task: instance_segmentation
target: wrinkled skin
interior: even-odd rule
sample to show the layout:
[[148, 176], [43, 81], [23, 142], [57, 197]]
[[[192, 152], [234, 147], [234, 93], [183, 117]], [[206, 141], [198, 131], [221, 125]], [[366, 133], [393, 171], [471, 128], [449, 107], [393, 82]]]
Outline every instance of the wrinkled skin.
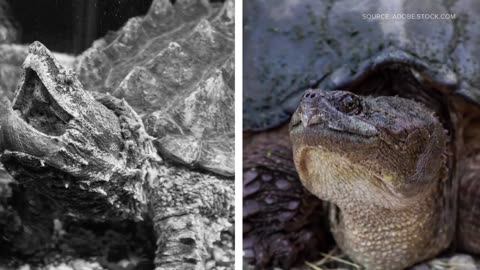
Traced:
[[[443, 86], [431, 85], [427, 75], [417, 73], [412, 69], [393, 64], [388, 66], [381, 66], [346, 87], [348, 91], [307, 91], [297, 111], [292, 117], [292, 143], [295, 149], [300, 148], [309, 150], [294, 152], [294, 158], [306, 164], [296, 166], [306, 188], [320, 198], [331, 202], [330, 215], [331, 230], [338, 245], [357, 262], [371, 267], [399, 269], [437, 255], [451, 245], [457, 250], [472, 253], [479, 253], [478, 245], [479, 233], [477, 208], [479, 203], [476, 182], [478, 178], [479, 132], [478, 123], [480, 109], [461, 98], [448, 95]], [[387, 233], [370, 228], [384, 227], [400, 239], [393, 243]], [[270, 150], [279, 148], [275, 140], [271, 140]], [[415, 236], [421, 230], [425, 238], [420, 241]], [[280, 151], [273, 151], [271, 155], [285, 157]], [[403, 242], [410, 249], [404, 253], [404, 246], [397, 246]], [[294, 131], [299, 131], [301, 135], [295, 139]], [[252, 144], [251, 148], [259, 148], [258, 144]], [[293, 231], [283, 237], [294, 236]], [[262, 185], [256, 193], [261, 195]], [[270, 136], [280, 136], [278, 131]], [[379, 246], [382, 252], [374, 252]], [[422, 250], [415, 254], [410, 250]], [[282, 192], [278, 189], [268, 192]], [[258, 158], [251, 163], [259, 163]], [[411, 240], [404, 235], [412, 235]], [[390, 224], [402, 224], [396, 227]], [[380, 266], [375, 263], [387, 263]], [[398, 258], [405, 259], [398, 263]]]
[[[146, 199], [142, 196], [143, 184], [138, 163], [142, 160], [138, 144], [131, 139], [127, 141], [123, 134], [131, 133], [124, 120], [120, 121], [118, 116], [112, 111], [94, 100], [92, 96], [85, 91], [75, 75], [61, 67], [51, 54], [42, 44], [35, 42], [29, 48], [29, 54], [24, 63], [24, 77], [12, 103], [1, 116], [0, 147], [3, 153], [1, 158], [7, 170], [24, 186], [25, 194], [22, 203], [29, 202], [30, 207], [26, 207], [21, 221], [26, 224], [16, 233], [27, 241], [41, 242], [30, 246], [31, 253], [48, 245], [52, 226], [51, 220], [63, 213], [75, 217], [91, 216], [98, 220], [126, 218], [139, 219], [147, 208]], [[19, 251], [25, 250], [20, 247]]]
[[[1, 159], [8, 171], [31, 193], [28, 197], [33, 208], [27, 208], [32, 214], [31, 224], [26, 224], [16, 232], [19, 236], [36, 241], [35, 246], [41, 249], [48, 241], [52, 217], [66, 215], [73, 216], [79, 219], [100, 220], [120, 220], [127, 219], [140, 220], [148, 216], [153, 220], [157, 238], [156, 265], [160, 267], [202, 269], [209, 254], [208, 249], [220, 236], [220, 232], [232, 226], [228, 221], [233, 210], [233, 182], [212, 175], [193, 171], [180, 167], [172, 166], [158, 155], [151, 138], [146, 132], [141, 119], [127, 103], [108, 95], [98, 95], [96, 99], [84, 89], [74, 73], [61, 67], [50, 52], [38, 41], [29, 46], [29, 54], [24, 63], [25, 72], [21, 87], [17, 91], [12, 105], [2, 117], [1, 125], [0, 148], [3, 152]], [[48, 207], [51, 216], [43, 214]], [[32, 235], [31, 228], [39, 231]]]
[[452, 215], [455, 209], [448, 209], [441, 198], [446, 188], [447, 166], [446, 160], [448, 139], [441, 123], [419, 103], [397, 97], [363, 98], [344, 91], [307, 91], [299, 108], [292, 118], [290, 131], [296, 168], [304, 185], [316, 196], [333, 204], [330, 210], [331, 229], [338, 245], [351, 257], [369, 269], [401, 269], [431, 257], [447, 247], [452, 239], [455, 225]]
[[[133, 141], [127, 142], [128, 138], [124, 138], [122, 132], [126, 134], [128, 129], [135, 129], [126, 123], [121, 123], [113, 112], [104, 106], [99, 106], [92, 96], [83, 90], [82, 85], [75, 76], [62, 68], [56, 61], [51, 54], [42, 44], [35, 42], [30, 47], [30, 53], [24, 63], [25, 72], [22, 85], [17, 92], [12, 106], [2, 119], [2, 145], [7, 151], [1, 158], [7, 163], [11, 160], [16, 160], [11, 166], [42, 167], [42, 163], [52, 164], [54, 168], [79, 179], [85, 179], [82, 184], [88, 186], [97, 183], [111, 183], [118, 186], [119, 175], [131, 177], [123, 186], [125, 194], [138, 192], [142, 188], [139, 179], [140, 170], [134, 167], [140, 160], [138, 151], [128, 152], [139, 148]], [[145, 201], [140, 198], [133, 203], [118, 197], [119, 202], [112, 202], [113, 205], [132, 204], [127, 208], [135, 212], [136, 208], [145, 207]], [[108, 194], [110, 190], [99, 187], [95, 192]], [[58, 183], [63, 184], [70, 188], [68, 181]], [[72, 189], [81, 188], [78, 182]], [[96, 207], [91, 207], [91, 211], [97, 211]]]

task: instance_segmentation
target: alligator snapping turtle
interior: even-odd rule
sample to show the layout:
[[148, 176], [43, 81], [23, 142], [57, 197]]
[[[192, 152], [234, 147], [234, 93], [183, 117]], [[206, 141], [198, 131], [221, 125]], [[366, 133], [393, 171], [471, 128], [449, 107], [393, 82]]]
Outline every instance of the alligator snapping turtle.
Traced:
[[218, 241], [221, 232], [230, 230], [233, 216], [233, 63], [233, 1], [213, 5], [205, 1], [180, 1], [156, 0], [145, 17], [133, 18], [120, 30], [95, 43], [93, 47], [77, 58], [76, 73], [61, 66], [50, 51], [38, 41], [28, 47], [29, 52], [23, 65], [24, 74], [11, 105], [2, 110], [0, 137], [1, 160], [8, 172], [28, 191], [25, 199], [29, 218], [16, 233], [22, 247], [43, 249], [48, 241], [52, 228], [51, 220], [67, 215], [80, 219], [99, 220], [152, 219], [157, 242], [155, 265], [163, 269], [204, 269], [214, 241]]
[[[432, 257], [451, 246], [472, 253], [480, 253], [479, 196], [478, 177], [480, 80], [477, 75], [480, 71], [480, 32], [476, 18], [480, 13], [480, 4], [472, 1], [457, 1], [445, 3], [399, 1], [392, 3], [370, 0], [359, 4], [348, 0], [331, 2], [305, 1], [300, 2], [278, 1], [273, 9], [266, 0], [245, 2], [244, 35], [245, 86], [244, 97], [244, 122], [246, 138], [244, 153], [244, 258], [259, 268], [277, 265], [287, 268], [305, 259], [313, 259], [326, 244], [320, 198], [327, 202], [330, 227], [336, 243], [352, 259], [370, 269], [402, 269]], [[361, 14], [455, 14], [456, 20], [365, 20]], [[293, 116], [289, 132], [285, 123]], [[294, 174], [293, 158], [299, 175]]]

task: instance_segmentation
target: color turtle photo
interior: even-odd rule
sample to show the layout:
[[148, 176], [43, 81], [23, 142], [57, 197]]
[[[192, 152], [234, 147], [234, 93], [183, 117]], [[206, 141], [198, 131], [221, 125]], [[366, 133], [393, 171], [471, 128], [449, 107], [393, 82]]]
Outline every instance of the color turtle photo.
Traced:
[[480, 22], [480, 2], [467, 0], [447, 1], [383, 1], [379, 0], [297, 1], [250, 0], [243, 2], [243, 129], [243, 261], [247, 269], [480, 269]]

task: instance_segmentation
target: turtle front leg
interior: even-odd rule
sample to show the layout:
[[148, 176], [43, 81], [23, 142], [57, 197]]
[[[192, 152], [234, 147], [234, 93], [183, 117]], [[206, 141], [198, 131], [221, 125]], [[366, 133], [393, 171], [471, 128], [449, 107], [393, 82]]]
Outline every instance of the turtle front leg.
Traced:
[[232, 225], [229, 221], [229, 215], [233, 215], [233, 181], [228, 179], [220, 179], [215, 176], [187, 170], [182, 168], [169, 167], [165, 166], [159, 169], [158, 176], [154, 181], [149, 181], [151, 189], [147, 193], [149, 198], [154, 228], [157, 238], [157, 247], [155, 261], [156, 269], [205, 269], [205, 263], [209, 256], [214, 242], [220, 239], [221, 232], [229, 229]]
[[277, 267], [288, 269], [305, 261], [317, 259], [321, 251], [326, 251], [327, 247], [326, 234], [328, 229], [322, 220], [326, 220], [326, 213], [322, 209], [322, 202], [303, 187], [294, 168], [287, 126], [255, 134], [244, 134], [243, 171], [243, 246], [244, 258], [247, 263], [255, 265], [255, 269], [263, 269]]

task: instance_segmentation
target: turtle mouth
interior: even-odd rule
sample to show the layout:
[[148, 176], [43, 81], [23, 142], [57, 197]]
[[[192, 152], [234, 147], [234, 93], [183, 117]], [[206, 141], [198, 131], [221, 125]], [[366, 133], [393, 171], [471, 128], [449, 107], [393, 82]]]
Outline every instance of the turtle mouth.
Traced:
[[307, 146], [320, 146], [328, 143], [328, 146], [332, 146], [336, 144], [355, 144], [362, 145], [367, 143], [370, 144], [375, 142], [378, 136], [367, 136], [359, 134], [346, 131], [339, 131], [331, 128], [323, 124], [318, 124], [308, 127], [304, 127], [301, 123], [293, 124], [290, 129], [290, 135], [293, 141], [294, 142], [298, 141]]
[[15, 102], [13, 105], [13, 110], [17, 112], [21, 119], [25, 121], [31, 127], [44, 134], [52, 136], [60, 136], [64, 134], [67, 128], [68, 123], [73, 117], [62, 108], [48, 90], [36, 72], [30, 68], [26, 68], [24, 82], [20, 89]]
[[296, 111], [293, 115], [290, 121], [290, 129], [296, 129], [302, 125], [302, 122], [301, 117], [300, 117], [298, 112]]
[[[315, 146], [327, 143], [332, 145], [334, 140], [344, 143], [354, 143], [358, 144], [363, 143], [369, 143], [374, 142], [377, 138], [376, 133], [367, 133], [363, 134], [359, 132], [355, 132], [347, 130], [340, 130], [333, 127], [329, 126], [328, 121], [315, 120], [315, 116], [306, 126], [305, 121], [300, 115], [298, 111], [294, 113], [290, 122], [290, 135], [293, 141], [299, 141], [311, 146]], [[333, 139], [329, 139], [327, 138], [335, 138]]]

